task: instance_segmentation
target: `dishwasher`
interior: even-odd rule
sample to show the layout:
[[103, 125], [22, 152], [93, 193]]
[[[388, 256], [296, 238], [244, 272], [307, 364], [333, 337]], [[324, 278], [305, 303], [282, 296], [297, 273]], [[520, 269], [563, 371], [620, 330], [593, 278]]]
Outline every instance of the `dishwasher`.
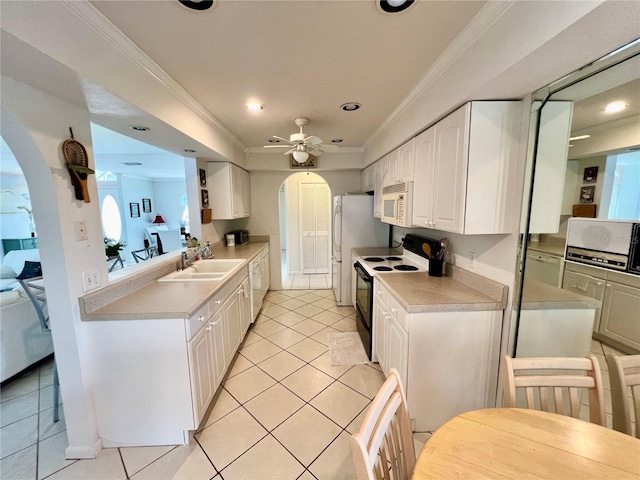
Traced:
[[264, 298], [270, 286], [269, 257], [269, 249], [267, 249], [258, 255], [250, 264], [251, 306], [252, 323], [256, 318], [262, 306]]
[[557, 287], [561, 287], [562, 283], [563, 267], [564, 259], [560, 257], [543, 253], [532, 251], [528, 251], [526, 261], [526, 265], [525, 274], [527, 279], [535, 280]]

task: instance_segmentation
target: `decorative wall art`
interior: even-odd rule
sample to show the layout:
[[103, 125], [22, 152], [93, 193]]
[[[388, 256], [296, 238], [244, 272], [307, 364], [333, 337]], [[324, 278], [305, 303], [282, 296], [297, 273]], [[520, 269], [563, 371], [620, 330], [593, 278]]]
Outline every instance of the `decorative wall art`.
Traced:
[[598, 170], [598, 166], [593, 166], [595, 167], [587, 167], [584, 169], [583, 182], [584, 183], [597, 183]]
[[207, 183], [206, 172], [204, 169], [199, 169], [200, 186], [202, 187], [206, 187]]
[[152, 210], [151, 205], [151, 199], [145, 198], [143, 198], [142, 201], [143, 212], [146, 213], [151, 213]]
[[580, 197], [580, 203], [592, 203], [594, 202], [595, 192], [595, 186], [583, 186], [582, 188], [581, 186]]
[[139, 203], [130, 203], [130, 215], [132, 218], [139, 217], [140, 217], [140, 214]]
[[202, 206], [204, 208], [208, 208], [209, 206], [209, 200], [208, 191], [206, 190], [201, 190], [201, 194]]
[[292, 169], [317, 168], [317, 157], [313, 156], [314, 155], [309, 155], [309, 157], [306, 161], [302, 163], [298, 163], [293, 157], [293, 155], [289, 155], [290, 163], [290, 168]]

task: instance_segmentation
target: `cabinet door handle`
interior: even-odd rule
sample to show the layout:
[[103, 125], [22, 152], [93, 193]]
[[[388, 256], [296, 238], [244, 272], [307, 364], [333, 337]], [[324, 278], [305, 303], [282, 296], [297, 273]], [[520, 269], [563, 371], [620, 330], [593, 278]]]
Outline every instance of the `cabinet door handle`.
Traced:
[[199, 316], [198, 320], [201, 322], [204, 322], [205, 319], [204, 316]]
[[210, 325], [206, 327], [206, 330], [210, 332], [211, 330], [212, 332], [212, 327], [213, 329], [212, 325]]
[[215, 301], [215, 304], [219, 305], [221, 304], [221, 300], [219, 299]]
[[397, 309], [396, 308], [392, 308], [392, 313], [397, 314]]

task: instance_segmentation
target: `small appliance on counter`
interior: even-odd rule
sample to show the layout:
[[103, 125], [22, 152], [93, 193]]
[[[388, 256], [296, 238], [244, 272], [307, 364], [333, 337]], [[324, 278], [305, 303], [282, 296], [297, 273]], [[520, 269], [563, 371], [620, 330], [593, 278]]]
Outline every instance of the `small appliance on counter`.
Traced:
[[225, 236], [227, 246], [235, 246], [243, 244], [248, 243], [249, 239], [249, 232], [246, 230], [237, 230], [228, 232]]

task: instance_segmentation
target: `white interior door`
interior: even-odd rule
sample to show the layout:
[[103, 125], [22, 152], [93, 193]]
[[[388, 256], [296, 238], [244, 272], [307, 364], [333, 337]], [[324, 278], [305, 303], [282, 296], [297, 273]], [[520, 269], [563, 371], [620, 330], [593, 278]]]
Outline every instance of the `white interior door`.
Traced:
[[300, 183], [300, 209], [301, 243], [301, 263], [303, 273], [329, 273], [330, 263], [330, 235], [331, 221], [330, 192], [327, 183]]

